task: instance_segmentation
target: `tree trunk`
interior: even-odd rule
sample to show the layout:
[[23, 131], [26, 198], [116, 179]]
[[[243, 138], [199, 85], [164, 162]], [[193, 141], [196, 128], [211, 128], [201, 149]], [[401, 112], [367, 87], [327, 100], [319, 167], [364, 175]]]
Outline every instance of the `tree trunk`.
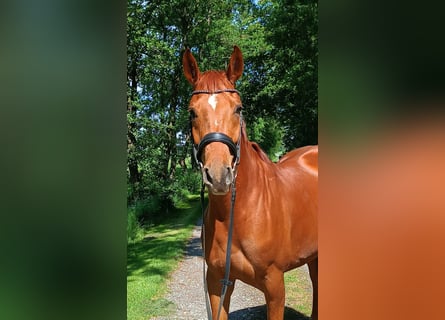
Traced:
[[[135, 151], [135, 147], [137, 144], [137, 140], [134, 133], [137, 129], [134, 122], [129, 121], [127, 127], [127, 163], [129, 174], [129, 181], [135, 191], [131, 197], [133, 201], [136, 195], [137, 197], [138, 189], [138, 185], [141, 180], [141, 175], [139, 170], [138, 165], [137, 157]], [[127, 100], [127, 113], [134, 116], [136, 111], [133, 105], [134, 100], [135, 102], [137, 91], [137, 77], [136, 64], [133, 59], [133, 62], [129, 76], [131, 83], [130, 92], [130, 96]]]
[[177, 67], [173, 76], [172, 81], [172, 90], [171, 94], [169, 116], [170, 114], [169, 129], [169, 138], [170, 164], [169, 177], [172, 181], [175, 176], [176, 168], [177, 160], [178, 162], [177, 148], [176, 143], [177, 145], [176, 131], [177, 109], [179, 106], [179, 93], [180, 79], [182, 68]]

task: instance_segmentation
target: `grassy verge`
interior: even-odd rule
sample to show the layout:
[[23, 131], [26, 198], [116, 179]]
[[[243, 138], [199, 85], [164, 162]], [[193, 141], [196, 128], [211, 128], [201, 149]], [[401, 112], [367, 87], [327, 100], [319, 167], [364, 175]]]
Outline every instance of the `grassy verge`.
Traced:
[[145, 234], [142, 240], [129, 244], [127, 250], [127, 319], [131, 320], [148, 319], [155, 316], [164, 315], [168, 314], [172, 306], [163, 297], [166, 292], [166, 280], [170, 272], [174, 270], [182, 257], [184, 248], [187, 240], [191, 235], [192, 229], [201, 213], [199, 202], [194, 199], [191, 199], [188, 206], [184, 205], [179, 209], [172, 209], [173, 211], [168, 214], [168, 218], [160, 223], [145, 230]]
[[285, 273], [286, 299], [286, 305], [310, 317], [312, 306], [312, 287], [309, 275], [306, 272], [305, 267], [301, 267]]

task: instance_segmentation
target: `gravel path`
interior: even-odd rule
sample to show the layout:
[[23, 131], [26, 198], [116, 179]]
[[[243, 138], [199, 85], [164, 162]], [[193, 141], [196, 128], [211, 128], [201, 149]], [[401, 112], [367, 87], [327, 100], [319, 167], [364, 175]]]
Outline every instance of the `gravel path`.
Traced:
[[[185, 258], [181, 262], [178, 268], [172, 275], [168, 284], [168, 293], [165, 298], [173, 303], [175, 306], [173, 314], [169, 316], [152, 318], [152, 320], [168, 320], [172, 319], [183, 320], [206, 320], [207, 316], [204, 297], [203, 282], [203, 268], [201, 244], [200, 236], [201, 232], [201, 222], [198, 222], [193, 231], [192, 237], [187, 245]], [[235, 288], [231, 299], [229, 320], [243, 320], [266, 319], [266, 314], [265, 299], [262, 292], [238, 280], [235, 284]], [[309, 319], [302, 314], [290, 308], [286, 308], [286, 314], [285, 319], [300, 320]], [[306, 266], [299, 269], [302, 276], [307, 278], [308, 284], [310, 280]]]

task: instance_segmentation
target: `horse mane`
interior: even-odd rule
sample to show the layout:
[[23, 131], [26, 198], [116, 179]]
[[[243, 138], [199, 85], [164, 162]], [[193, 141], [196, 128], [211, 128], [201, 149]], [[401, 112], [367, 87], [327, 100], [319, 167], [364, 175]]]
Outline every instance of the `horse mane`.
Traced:
[[233, 84], [229, 81], [226, 75], [226, 71], [219, 71], [211, 70], [205, 72], [201, 74], [198, 82], [196, 85], [195, 90], [204, 90], [213, 92], [217, 90], [226, 89], [230, 89], [234, 88]]
[[258, 144], [259, 143], [254, 142], [250, 142], [251, 146], [260, 158], [262, 160], [265, 162], [270, 163], [272, 163], [268, 156], [261, 148]]

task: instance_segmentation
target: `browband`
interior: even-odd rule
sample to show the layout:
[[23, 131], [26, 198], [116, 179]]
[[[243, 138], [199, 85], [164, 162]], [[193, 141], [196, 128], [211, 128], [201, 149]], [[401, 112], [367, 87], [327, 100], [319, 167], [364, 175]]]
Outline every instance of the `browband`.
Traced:
[[213, 91], [205, 90], [197, 90], [193, 91], [191, 95], [200, 94], [216, 94], [228, 92], [231, 93], [236, 93], [239, 95], [240, 95], [239, 91], [235, 89], [220, 89], [218, 90]]

